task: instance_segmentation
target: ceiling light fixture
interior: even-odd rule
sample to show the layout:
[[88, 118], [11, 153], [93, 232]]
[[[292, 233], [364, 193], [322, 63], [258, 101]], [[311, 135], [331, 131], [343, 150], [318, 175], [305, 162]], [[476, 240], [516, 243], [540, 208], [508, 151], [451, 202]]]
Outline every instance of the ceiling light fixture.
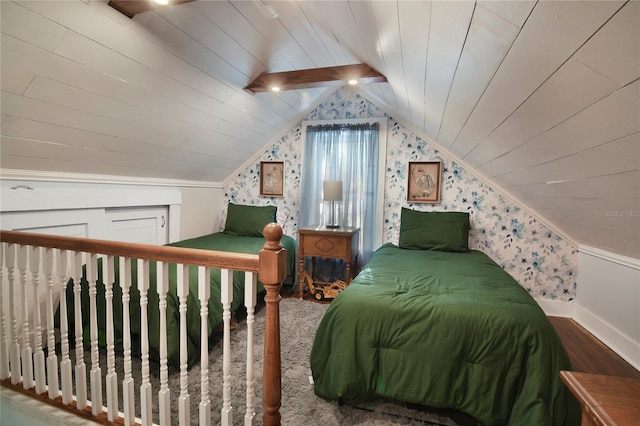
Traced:
[[358, 84], [358, 80], [356, 79], [350, 79], [348, 82], [349, 85], [356, 85]]
[[108, 5], [117, 10], [126, 16], [132, 18], [137, 14], [157, 10], [158, 8], [168, 6], [168, 5], [173, 6], [191, 2], [195, 0], [150, 0], [146, 1], [138, 0], [109, 0]]
[[387, 78], [382, 74], [366, 64], [354, 64], [349, 65], [330, 67], [271, 73], [263, 73], [243, 89], [253, 94], [260, 92], [271, 91], [275, 84], [282, 90], [290, 90], [343, 85], [351, 80], [355, 80], [358, 83], [372, 83], [387, 82]]
[[280, 91], [280, 87], [276, 86], [273, 86], [271, 89], [271, 91], [275, 92], [279, 92]]

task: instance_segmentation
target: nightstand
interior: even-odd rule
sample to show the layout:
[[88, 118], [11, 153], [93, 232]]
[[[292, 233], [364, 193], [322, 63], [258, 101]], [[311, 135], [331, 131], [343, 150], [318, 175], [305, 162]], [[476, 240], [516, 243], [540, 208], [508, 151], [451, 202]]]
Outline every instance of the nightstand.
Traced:
[[582, 406], [582, 419], [581, 426], [615, 426], [636, 425], [640, 415], [640, 380], [632, 378], [616, 377], [568, 371], [561, 371], [560, 376], [564, 382]]
[[[314, 257], [340, 259], [345, 261], [346, 267], [346, 280], [348, 285], [351, 281], [351, 263], [357, 261], [358, 254], [359, 228], [348, 227], [332, 228], [328, 228], [324, 226], [311, 226], [298, 229], [299, 234], [298, 245], [300, 281], [299, 286], [299, 298], [303, 299], [304, 283], [304, 260], [305, 256]], [[309, 275], [313, 277], [313, 269]]]

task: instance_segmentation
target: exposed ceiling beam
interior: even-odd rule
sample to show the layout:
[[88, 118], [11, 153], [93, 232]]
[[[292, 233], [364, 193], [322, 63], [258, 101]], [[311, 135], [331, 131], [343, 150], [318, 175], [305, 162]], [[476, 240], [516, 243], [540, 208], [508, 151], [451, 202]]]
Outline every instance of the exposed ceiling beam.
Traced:
[[111, 0], [107, 4], [132, 19], [136, 14], [154, 10], [161, 7], [166, 7], [191, 2], [195, 0], [169, 0], [168, 5], [162, 5], [153, 0]]
[[350, 65], [339, 66], [272, 73], [263, 73], [243, 89], [251, 93], [272, 91], [273, 87], [277, 87], [281, 90], [289, 90], [340, 85], [352, 79], [356, 80], [360, 83], [372, 83], [387, 82], [387, 78], [382, 74], [377, 71], [366, 64], [354, 64]]

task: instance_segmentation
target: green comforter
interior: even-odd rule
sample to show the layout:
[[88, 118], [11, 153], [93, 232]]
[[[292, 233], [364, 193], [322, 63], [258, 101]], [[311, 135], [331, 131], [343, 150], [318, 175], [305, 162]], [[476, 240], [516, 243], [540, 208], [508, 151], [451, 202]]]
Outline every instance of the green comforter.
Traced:
[[317, 330], [310, 358], [316, 395], [331, 400], [375, 394], [407, 402], [442, 408], [453, 408], [472, 416], [484, 425], [579, 425], [579, 405], [560, 380], [559, 370], [570, 369], [570, 362], [557, 333], [535, 301], [515, 280], [482, 252], [476, 251], [460, 253], [400, 249], [390, 243], [380, 248], [352, 283], [330, 305]]
[[[229, 235], [224, 233], [215, 233], [170, 244], [170, 246], [253, 254], [257, 254], [264, 245], [264, 238]], [[169, 365], [180, 368], [180, 319], [175, 264], [169, 264], [169, 291], [167, 295], [167, 355]], [[197, 267], [189, 267], [189, 294], [187, 300], [187, 330], [188, 366], [190, 367], [200, 359], [200, 303], [198, 297]], [[150, 262], [150, 287], [148, 293], [148, 322], [149, 344], [152, 357], [157, 358], [160, 350], [160, 323], [159, 300], [156, 288], [156, 262]], [[221, 270], [216, 268], [210, 268], [210, 297], [208, 305], [208, 331], [210, 336], [216, 326], [222, 322], [221, 288], [220, 284]], [[139, 353], [141, 328], [140, 313], [140, 295], [137, 289], [137, 263], [132, 261], [132, 281], [130, 289], [130, 325], [134, 353]], [[99, 338], [101, 346], [106, 346], [106, 333], [105, 290], [102, 281], [102, 264], [99, 260], [98, 268], [97, 301]], [[116, 345], [122, 341], [122, 309], [119, 267], [116, 259], [115, 266], [115, 280], [113, 301]], [[235, 271], [233, 282], [233, 298], [231, 309], [232, 313], [244, 305], [244, 272]], [[287, 268], [288, 276], [295, 276], [295, 242], [291, 237], [284, 235], [280, 242], [287, 251]], [[87, 283], [83, 275], [82, 284], [82, 308], [85, 342], [89, 344], [89, 303]], [[73, 306], [73, 281], [70, 279], [67, 289], [67, 303], [69, 315], [71, 338], [73, 338], [74, 311]], [[264, 292], [262, 285], [258, 283], [259, 294]]]

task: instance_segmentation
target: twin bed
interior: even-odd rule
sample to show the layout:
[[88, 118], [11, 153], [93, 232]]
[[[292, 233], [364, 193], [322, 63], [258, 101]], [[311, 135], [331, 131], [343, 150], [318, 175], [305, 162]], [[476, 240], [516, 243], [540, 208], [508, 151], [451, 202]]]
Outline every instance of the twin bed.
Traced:
[[[262, 233], [265, 225], [276, 221], [276, 206], [248, 206], [229, 203], [224, 231], [168, 244], [171, 246], [252, 254], [258, 254], [266, 242]], [[169, 365], [180, 368], [180, 318], [175, 265], [169, 265], [169, 291], [167, 295], [167, 356]], [[189, 268], [189, 293], [187, 301], [187, 329], [188, 367], [194, 365], [200, 358], [200, 302], [198, 298], [198, 280], [196, 268]], [[148, 321], [149, 343], [152, 356], [160, 352], [160, 322], [159, 299], [156, 288], [156, 263], [151, 261], [149, 267], [150, 287], [148, 293]], [[208, 329], [210, 338], [218, 325], [222, 323], [223, 308], [221, 301], [221, 269], [210, 268], [210, 296], [208, 306]], [[140, 340], [140, 294], [137, 288], [137, 265], [133, 261], [131, 274], [130, 301], [131, 332], [134, 345]], [[101, 346], [106, 346], [106, 314], [101, 262], [99, 261], [97, 289], [98, 326]], [[115, 261], [114, 303], [115, 335], [116, 345], [121, 339], [123, 328], [122, 321], [121, 274]], [[233, 299], [230, 312], [235, 312], [244, 305], [244, 272], [233, 271]], [[280, 242], [287, 251], [287, 272], [290, 277], [295, 276], [295, 240], [284, 234]], [[88, 285], [83, 275], [82, 284], [82, 306], [84, 337], [89, 343], [89, 306]], [[67, 293], [68, 318], [72, 325], [74, 321], [73, 282], [71, 279], [67, 286]], [[258, 281], [258, 294], [265, 294], [262, 286]]]
[[469, 218], [465, 212], [420, 212], [402, 209], [399, 245], [386, 244], [381, 247], [349, 286], [330, 305], [317, 330], [310, 358], [316, 395], [331, 400], [362, 397], [374, 394], [398, 400], [432, 407], [456, 409], [471, 416], [484, 425], [579, 425], [579, 407], [559, 377], [559, 371], [570, 369], [570, 362], [557, 333], [535, 301], [513, 278], [483, 253], [468, 249]]

